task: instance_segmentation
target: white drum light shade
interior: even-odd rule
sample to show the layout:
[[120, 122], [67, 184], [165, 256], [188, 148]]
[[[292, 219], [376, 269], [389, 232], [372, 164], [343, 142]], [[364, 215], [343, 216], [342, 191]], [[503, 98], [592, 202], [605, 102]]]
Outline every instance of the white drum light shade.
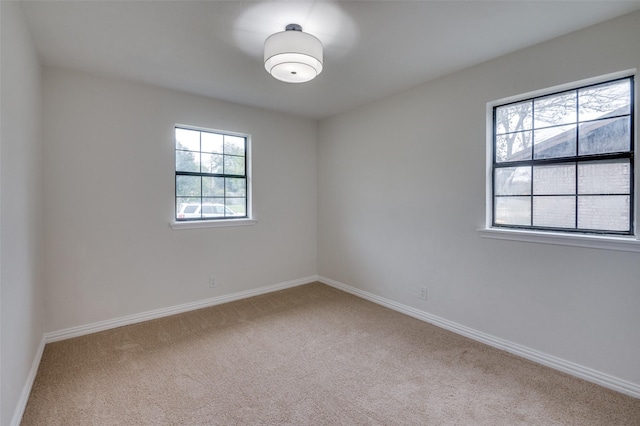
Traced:
[[276, 33], [267, 38], [264, 45], [264, 54], [265, 68], [275, 79], [290, 83], [303, 83], [311, 80], [321, 73], [323, 66], [323, 47], [319, 39], [307, 33], [303, 33], [301, 27], [296, 24], [291, 24], [286, 27], [286, 31]]

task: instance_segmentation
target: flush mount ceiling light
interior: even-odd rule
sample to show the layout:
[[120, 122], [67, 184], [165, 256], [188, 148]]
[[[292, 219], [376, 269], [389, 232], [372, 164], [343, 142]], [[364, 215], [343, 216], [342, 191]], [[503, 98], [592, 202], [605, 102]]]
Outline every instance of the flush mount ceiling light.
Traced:
[[276, 33], [267, 38], [264, 45], [264, 54], [265, 68], [275, 79], [290, 83], [303, 83], [311, 80], [321, 73], [323, 66], [323, 49], [321, 41], [310, 34], [302, 32], [302, 27], [297, 24], [289, 24], [283, 32]]

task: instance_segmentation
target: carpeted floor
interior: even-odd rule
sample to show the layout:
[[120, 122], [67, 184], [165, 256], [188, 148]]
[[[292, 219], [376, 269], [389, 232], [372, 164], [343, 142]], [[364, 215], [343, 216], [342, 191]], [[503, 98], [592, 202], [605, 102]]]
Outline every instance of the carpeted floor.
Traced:
[[640, 401], [533, 363], [438, 328], [319, 283], [315, 283], [257, 297], [63, 341], [47, 345], [23, 419], [22, 425], [445, 425], [640, 425]]

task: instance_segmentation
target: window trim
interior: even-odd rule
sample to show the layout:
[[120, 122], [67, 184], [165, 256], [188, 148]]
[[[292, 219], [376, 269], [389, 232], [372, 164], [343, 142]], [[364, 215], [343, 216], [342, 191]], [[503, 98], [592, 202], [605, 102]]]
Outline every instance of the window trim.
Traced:
[[[633, 156], [633, 166], [636, 172], [632, 183], [634, 194], [632, 225], [633, 235], [616, 235], [592, 234], [576, 232], [548, 231], [520, 228], [498, 227], [493, 225], [493, 186], [494, 132], [493, 109], [497, 106], [574, 89], [585, 86], [603, 83], [607, 81], [629, 77], [636, 78], [637, 69], [630, 69], [623, 71], [586, 79], [487, 102], [485, 114], [485, 127], [486, 131], [485, 140], [486, 153], [485, 170], [485, 226], [476, 230], [482, 238], [582, 247], [634, 252], [640, 252], [640, 235], [638, 229], [638, 210], [640, 194], [639, 176], [640, 162], [638, 154]], [[632, 143], [636, 154], [638, 143], [637, 110], [631, 118], [634, 131]], [[634, 87], [633, 99], [634, 105], [638, 104], [638, 89]]]
[[633, 236], [623, 237], [594, 234], [567, 233], [519, 229], [515, 228], [506, 228], [491, 227], [476, 229], [480, 236], [484, 238], [513, 241], [569, 246], [598, 249], [602, 249], [640, 253], [640, 240]]
[[[169, 222], [169, 226], [174, 230], [193, 229], [228, 227], [255, 225], [257, 222], [253, 212], [252, 183], [252, 138], [250, 134], [225, 130], [174, 123], [171, 129], [173, 142], [172, 151], [174, 155], [173, 162], [173, 171], [172, 175], [174, 186], [172, 201], [172, 218]], [[175, 178], [176, 174], [175, 163], [175, 132], [177, 128], [204, 132], [217, 133], [225, 135], [244, 137], [246, 141], [245, 152], [246, 195], [246, 217], [226, 217], [196, 220], [190, 220], [178, 221], [176, 217], [176, 197]]]
[[169, 223], [170, 227], [175, 230], [192, 229], [227, 227], [244, 226], [257, 224], [257, 219], [243, 218], [241, 219], [211, 220], [201, 220], [181, 221], [179, 222], [174, 220]]

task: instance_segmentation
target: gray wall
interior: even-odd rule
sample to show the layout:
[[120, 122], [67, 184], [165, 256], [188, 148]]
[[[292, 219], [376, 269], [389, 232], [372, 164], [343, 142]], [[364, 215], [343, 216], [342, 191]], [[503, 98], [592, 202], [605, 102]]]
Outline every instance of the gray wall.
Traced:
[[41, 266], [42, 262], [42, 189], [41, 158], [41, 100], [40, 67], [18, 3], [2, 1], [0, 5], [1, 23], [1, 82], [0, 187], [0, 325], [0, 364], [1, 388], [0, 425], [9, 424], [23, 395], [22, 403], [26, 402], [23, 393], [33, 362], [37, 355], [43, 332], [43, 300]]
[[[487, 62], [319, 123], [319, 255], [318, 266], [320, 275], [505, 340], [638, 384], [640, 380], [640, 253], [483, 239], [475, 229], [485, 226], [486, 137], [486, 110], [488, 102], [587, 78], [640, 67], [640, 13], [635, 13]], [[428, 286], [428, 301], [418, 299], [418, 286]]]
[[[65, 70], [44, 68], [44, 159], [45, 221], [46, 331], [55, 331], [313, 276], [317, 270], [316, 122], [229, 103], [134, 83], [101, 78]], [[172, 230], [169, 225], [174, 216], [174, 124], [180, 124], [252, 134], [253, 200], [256, 226]], [[217, 288], [209, 288], [209, 278], [216, 276]]]

